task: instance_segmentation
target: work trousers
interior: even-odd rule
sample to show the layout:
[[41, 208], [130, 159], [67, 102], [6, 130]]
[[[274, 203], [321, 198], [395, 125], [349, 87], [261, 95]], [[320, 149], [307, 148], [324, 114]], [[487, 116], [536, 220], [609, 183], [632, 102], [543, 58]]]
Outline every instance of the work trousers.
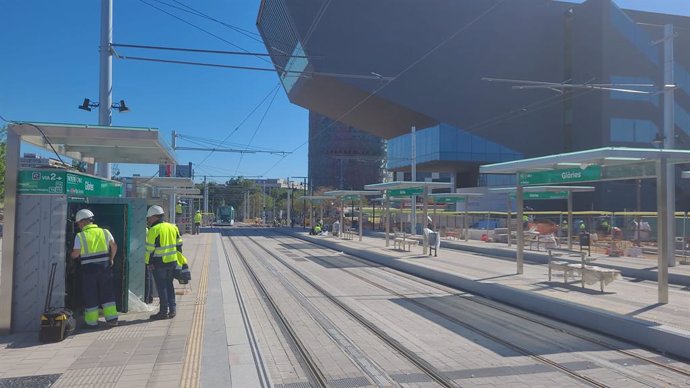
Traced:
[[153, 276], [156, 284], [156, 288], [159, 296], [160, 304], [160, 313], [166, 314], [169, 313], [176, 312], [175, 292], [173, 282], [174, 276], [174, 272], [177, 262], [165, 263], [159, 261], [154, 263]]
[[193, 234], [199, 234], [200, 228], [200, 223], [194, 223], [194, 227]]
[[116, 321], [118, 317], [116, 308], [111, 269], [100, 263], [88, 264], [82, 266], [82, 297], [84, 302], [85, 312], [85, 324], [92, 326], [97, 326], [99, 305], [103, 308], [103, 313], [105, 317], [106, 321]]

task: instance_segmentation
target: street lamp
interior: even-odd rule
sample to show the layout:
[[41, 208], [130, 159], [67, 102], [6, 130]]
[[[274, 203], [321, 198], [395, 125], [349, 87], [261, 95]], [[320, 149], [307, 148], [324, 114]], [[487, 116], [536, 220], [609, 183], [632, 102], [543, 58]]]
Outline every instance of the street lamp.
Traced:
[[[100, 102], [91, 102], [91, 99], [85, 98], [82, 104], [78, 106], [78, 109], [84, 110], [89, 112], [93, 110], [92, 109], [100, 106]], [[126, 105], [124, 100], [120, 100], [120, 102], [111, 104], [111, 108], [117, 109], [121, 113], [125, 113], [131, 111]]]

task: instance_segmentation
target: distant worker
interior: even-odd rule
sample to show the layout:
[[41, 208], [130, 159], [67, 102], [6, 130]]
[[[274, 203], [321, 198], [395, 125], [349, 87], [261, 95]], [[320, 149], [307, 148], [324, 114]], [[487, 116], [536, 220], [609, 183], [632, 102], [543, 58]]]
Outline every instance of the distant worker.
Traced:
[[117, 326], [118, 316], [113, 288], [112, 274], [111, 270], [117, 250], [117, 246], [110, 232], [106, 229], [99, 228], [94, 222], [94, 213], [87, 209], [81, 209], [76, 214], [75, 221], [81, 232], [76, 235], [71, 255], [72, 259], [80, 259], [82, 274], [82, 293], [85, 309], [84, 315], [85, 327], [89, 329], [98, 329], [99, 305], [103, 307], [103, 312], [107, 326]]
[[561, 224], [560, 231], [561, 236], [559, 237], [567, 237], [568, 235], [569, 225], [567, 220], [563, 220], [563, 223]]
[[183, 202], [180, 200], [179, 200], [176, 205], [175, 208], [175, 212], [177, 216], [181, 216], [183, 212]]
[[602, 218], [600, 222], [599, 229], [602, 233], [606, 234], [610, 234], [611, 232], [611, 226], [607, 218]]
[[202, 220], [202, 215], [200, 210], [197, 210], [194, 216], [194, 229], [193, 234], [199, 234], [199, 231]]
[[581, 221], [579, 225], [579, 231], [581, 234], [586, 233], [586, 225], [584, 221]]
[[147, 210], [147, 221], [150, 227], [146, 241], [146, 250], [147, 254], [145, 262], [153, 270], [153, 275], [160, 301], [160, 309], [158, 313], [150, 316], [151, 320], [160, 320], [176, 317], [175, 291], [173, 281], [178, 261], [178, 252], [182, 252], [182, 242], [178, 227], [163, 220], [164, 212], [160, 206], [154, 205]]

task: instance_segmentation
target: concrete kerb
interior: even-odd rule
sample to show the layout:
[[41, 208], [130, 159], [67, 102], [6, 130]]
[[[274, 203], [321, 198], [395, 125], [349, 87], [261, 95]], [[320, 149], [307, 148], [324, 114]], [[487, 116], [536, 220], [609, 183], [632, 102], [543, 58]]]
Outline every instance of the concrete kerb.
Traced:
[[336, 242], [315, 238], [294, 233], [295, 237], [350, 254], [362, 257], [384, 266], [388, 267], [454, 288], [491, 299], [503, 303], [550, 318], [597, 332], [667, 354], [690, 360], [690, 332], [671, 327], [565, 301], [556, 299], [494, 283], [481, 283], [456, 274], [452, 274], [422, 266], [414, 263], [403, 262], [390, 257], [366, 250], [341, 245]]

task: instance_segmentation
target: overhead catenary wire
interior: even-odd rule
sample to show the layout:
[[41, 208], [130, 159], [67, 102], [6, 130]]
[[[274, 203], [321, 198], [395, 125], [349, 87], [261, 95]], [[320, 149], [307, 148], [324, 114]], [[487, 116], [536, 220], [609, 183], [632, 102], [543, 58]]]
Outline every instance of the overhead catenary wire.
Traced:
[[[192, 27], [209, 35], [230, 45], [243, 51], [248, 52], [250, 51], [238, 45], [231, 42], [224, 38], [205, 29], [178, 16], [164, 10], [144, 0], [139, 0], [140, 2], [145, 4], [153, 8], [174, 18]], [[267, 60], [262, 57], [256, 57], [263, 61], [272, 64], [272, 62]]]
[[[257, 126], [253, 133], [249, 143], [250, 146], [255, 137], [265, 118], [270, 110], [277, 95], [279, 89], [276, 89], [271, 100], [268, 105]], [[243, 160], [243, 155], [241, 155], [239, 161], [238, 161], [236, 169], [240, 169], [239, 168]]]
[[261, 53], [257, 52], [241, 51], [214, 50], [208, 49], [183, 48], [179, 47], [151, 46], [153, 45], [141, 45], [117, 43], [112, 43], [111, 47], [133, 48], [144, 49], [168, 51], [173, 51], [188, 52], [230, 55], [253, 56], [271, 57], [271, 55], [276, 56], [288, 56], [294, 58], [308, 58], [307, 56], [275, 54]]
[[[220, 143], [222, 145], [234, 134], [238, 131], [241, 126], [256, 112], [259, 108], [271, 95], [275, 91], [281, 86], [278, 82], [263, 98], [259, 103], [254, 106], [254, 107], [241, 121]], [[201, 162], [197, 163], [197, 166], [202, 166], [207, 159], [215, 153], [212, 150]]]

